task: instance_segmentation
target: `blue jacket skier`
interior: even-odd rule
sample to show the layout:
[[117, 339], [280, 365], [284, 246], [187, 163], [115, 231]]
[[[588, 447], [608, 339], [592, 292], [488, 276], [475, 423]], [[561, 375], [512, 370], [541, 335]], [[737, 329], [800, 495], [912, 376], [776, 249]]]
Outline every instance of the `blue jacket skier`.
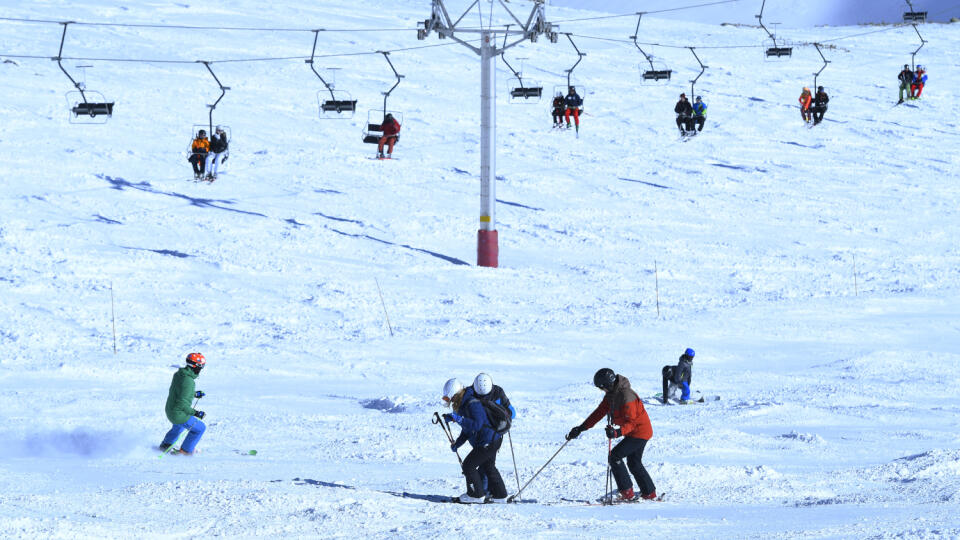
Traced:
[[693, 111], [693, 119], [697, 127], [698, 132], [702, 131], [705, 123], [707, 106], [702, 100], [702, 96], [696, 96], [695, 101], [692, 107]]
[[664, 404], [668, 403], [668, 399], [671, 392], [671, 387], [678, 387], [682, 389], [680, 401], [683, 403], [690, 400], [690, 386], [692, 379], [692, 362], [695, 355], [695, 351], [688, 347], [680, 357], [677, 365], [673, 366], [669, 365], [662, 368], [662, 382], [663, 388], [662, 399]]
[[470, 442], [472, 449], [463, 461], [462, 468], [467, 484], [467, 491], [457, 499], [462, 503], [482, 503], [486, 501], [482, 478], [486, 477], [492, 502], [505, 503], [507, 498], [506, 488], [496, 465], [496, 459], [503, 437], [494, 430], [485, 408], [473, 392], [467, 397], [468, 389], [461, 388], [454, 392], [453, 388], [445, 388], [445, 398], [448, 399], [453, 411], [442, 416], [448, 422], [455, 422], [460, 425], [461, 433], [451, 445], [451, 451], [456, 451], [466, 442]]
[[567, 128], [571, 127], [570, 115], [573, 115], [577, 132], [579, 129], [579, 116], [581, 112], [583, 101], [582, 97], [577, 93], [575, 87], [569, 86], [568, 93], [564, 99], [565, 107], [565, 119], [567, 124]]
[[[464, 400], [473, 399], [477, 398], [487, 400], [502, 406], [509, 411], [511, 420], [516, 419], [516, 411], [504, 391], [500, 386], [493, 384], [492, 379], [487, 373], [480, 373], [476, 377], [472, 386], [467, 388], [464, 396]], [[482, 487], [485, 494], [489, 494], [487, 477], [481, 469]]]

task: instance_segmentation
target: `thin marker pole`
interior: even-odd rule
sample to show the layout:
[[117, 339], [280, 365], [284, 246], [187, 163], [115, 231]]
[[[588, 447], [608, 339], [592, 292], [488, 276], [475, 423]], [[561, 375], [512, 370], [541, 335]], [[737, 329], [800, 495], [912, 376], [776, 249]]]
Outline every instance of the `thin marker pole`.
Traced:
[[390, 334], [391, 337], [393, 337], [392, 327], [390, 323], [388, 314], [386, 309], [385, 304], [383, 297], [381, 288], [380, 288], [378, 280], [375, 278], [375, 282], [377, 286], [383, 309]]
[[658, 270], [656, 260], [655, 263], [655, 281], [656, 299], [657, 317], [660, 317], [659, 294], [658, 274]]
[[111, 300], [112, 329], [113, 331], [113, 351], [115, 355], [117, 354], [116, 333], [115, 316], [114, 297], [114, 293], [112, 281], [110, 282]]

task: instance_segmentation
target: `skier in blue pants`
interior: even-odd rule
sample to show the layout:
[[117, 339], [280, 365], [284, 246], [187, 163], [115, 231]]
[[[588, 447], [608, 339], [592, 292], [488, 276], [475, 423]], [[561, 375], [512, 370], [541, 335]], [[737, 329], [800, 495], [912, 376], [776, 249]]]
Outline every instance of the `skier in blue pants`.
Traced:
[[690, 401], [690, 386], [692, 379], [692, 362], [696, 352], [692, 348], [687, 348], [684, 353], [680, 356], [678, 364], [674, 366], [667, 365], [662, 368], [662, 378], [663, 388], [662, 399], [664, 404], [668, 403], [668, 399], [671, 393], [671, 387], [677, 387], [681, 388], [681, 403]]
[[186, 366], [177, 370], [172, 379], [165, 408], [167, 418], [173, 424], [160, 445], [160, 450], [166, 451], [176, 442], [184, 430], [189, 431], [180, 448], [175, 450], [177, 454], [193, 455], [197, 444], [205, 431], [205, 425], [202, 420], [206, 414], [202, 411], [196, 410], [191, 405], [191, 399], [204, 397], [204, 392], [195, 390], [195, 380], [205, 365], [205, 357], [200, 353], [189, 353], [186, 358]]

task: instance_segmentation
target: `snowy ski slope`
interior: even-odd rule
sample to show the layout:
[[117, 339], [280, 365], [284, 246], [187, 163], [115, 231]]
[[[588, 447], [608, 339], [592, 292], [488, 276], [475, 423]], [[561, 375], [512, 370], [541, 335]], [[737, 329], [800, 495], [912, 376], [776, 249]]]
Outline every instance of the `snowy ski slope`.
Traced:
[[[0, 430], [7, 445], [0, 461], [0, 536], [17, 538], [358, 537], [954, 538], [960, 536], [960, 437], [958, 431], [960, 252], [958, 245], [957, 27], [924, 24], [925, 46], [916, 58], [931, 74], [923, 100], [896, 107], [896, 74], [919, 44], [912, 28], [820, 27], [782, 31], [794, 43], [822, 41], [830, 63], [818, 79], [832, 96], [825, 122], [811, 130], [802, 125], [795, 101], [822, 63], [814, 48], [797, 46], [790, 62], [765, 63], [758, 48], [707, 48], [761, 44], [760, 29], [643, 18], [642, 40], [680, 47], [652, 49], [676, 74], [668, 86], [641, 87], [631, 17], [559, 24], [587, 54], [572, 76], [587, 89], [581, 136], [550, 130], [549, 105], [509, 105], [505, 97], [509, 71], [498, 61], [499, 269], [475, 267], [479, 204], [479, 60], [452, 40], [417, 42], [415, 32], [321, 32], [318, 56], [441, 45], [390, 54], [403, 79], [388, 102], [405, 117], [396, 161], [378, 162], [359, 134], [394, 79], [381, 54], [318, 59], [360, 104], [353, 120], [319, 120], [316, 93], [323, 88], [306, 64], [314, 34], [70, 25], [64, 57], [150, 59], [155, 62], [63, 61], [91, 88], [116, 101], [114, 117], [104, 126], [71, 126], [63, 94], [72, 87], [55, 62], [62, 26], [0, 22], [0, 53], [44, 58], [0, 57]], [[591, 508], [562, 501], [598, 497], [603, 490], [607, 442], [598, 428], [569, 444], [522, 495], [537, 504], [471, 507], [436, 502], [465, 490], [455, 457], [431, 419], [445, 379], [489, 372], [519, 409], [512, 437], [521, 482], [530, 478], [601, 399], [589, 380], [605, 365], [625, 374], [645, 399], [658, 392], [660, 371], [688, 346], [697, 350], [692, 388], [721, 400], [690, 407], [646, 405], [655, 430], [644, 460], [666, 502]], [[6, 3], [0, 16], [31, 19], [271, 28], [414, 28], [431, 10], [423, 0], [192, 3], [99, 1]], [[162, 411], [173, 369], [194, 349], [209, 360], [198, 382], [208, 426], [197, 458], [157, 458], [154, 449], [169, 426]], [[289, 60], [212, 64], [227, 91], [213, 121], [230, 127], [234, 138], [225, 171], [214, 184], [193, 184], [184, 149], [220, 91], [200, 61], [275, 57]], [[563, 38], [510, 49], [509, 60], [525, 56], [524, 72], [551, 92], [577, 57]], [[709, 105], [707, 126], [699, 138], [679, 143], [672, 106], [700, 70], [686, 46], [694, 46], [708, 68], [695, 90]], [[507, 444], [497, 460], [511, 493], [517, 484]], [[550, 20], [596, 16], [595, 12], [549, 8]], [[112, 287], [118, 352], [113, 352]]]

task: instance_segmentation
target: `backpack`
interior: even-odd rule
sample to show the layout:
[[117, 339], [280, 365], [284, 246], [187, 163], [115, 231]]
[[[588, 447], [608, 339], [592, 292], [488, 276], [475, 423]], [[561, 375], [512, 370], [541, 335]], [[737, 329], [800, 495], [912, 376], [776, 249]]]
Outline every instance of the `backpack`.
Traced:
[[491, 400], [479, 398], [474, 398], [482, 404], [487, 416], [489, 426], [499, 435], [507, 434], [511, 427], [511, 415], [509, 410], [502, 405]]

